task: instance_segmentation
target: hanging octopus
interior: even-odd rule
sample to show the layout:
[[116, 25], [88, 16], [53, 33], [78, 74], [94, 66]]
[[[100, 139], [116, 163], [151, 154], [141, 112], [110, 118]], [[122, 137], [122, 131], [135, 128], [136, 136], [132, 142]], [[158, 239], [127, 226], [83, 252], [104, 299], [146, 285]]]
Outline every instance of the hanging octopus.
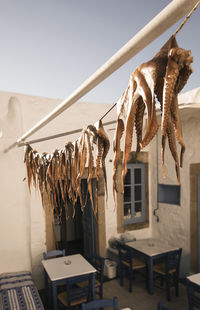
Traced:
[[[87, 179], [88, 189], [93, 210], [96, 215], [97, 209], [98, 182], [100, 177], [100, 169], [102, 169], [106, 194], [107, 194], [107, 178], [106, 173], [105, 160], [109, 150], [110, 144], [108, 137], [104, 129], [101, 120], [95, 125], [88, 125], [86, 129], [83, 130], [79, 139], [72, 143], [70, 142], [66, 143], [64, 149], [59, 150], [57, 149], [51, 154], [44, 153], [40, 154], [27, 144], [25, 150], [24, 161], [26, 165], [27, 171], [28, 186], [30, 190], [32, 184], [33, 185], [39, 188], [42, 199], [42, 203], [44, 207], [44, 194], [46, 194], [49, 202], [53, 209], [61, 219], [62, 211], [62, 205], [64, 205], [66, 210], [68, 207], [68, 200], [73, 205], [73, 218], [75, 215], [75, 209], [78, 198], [79, 198], [82, 212], [87, 202], [87, 193], [85, 199], [82, 197], [81, 182], [86, 165], [88, 165], [88, 177]], [[96, 177], [97, 180], [95, 194], [95, 202], [93, 198], [92, 179]], [[94, 144], [96, 147], [96, 158], [94, 158]], [[96, 167], [94, 167], [94, 162], [96, 163]]]
[[[166, 138], [168, 138], [169, 147], [175, 162], [176, 171], [178, 182], [180, 184], [179, 159], [177, 153], [176, 138], [181, 147], [180, 164], [182, 168], [183, 160], [183, 154], [185, 150], [185, 146], [182, 137], [182, 133], [179, 113], [177, 96], [187, 82], [190, 75], [193, 71], [190, 65], [194, 60], [191, 56], [191, 52], [178, 47], [175, 37], [173, 35], [154, 57], [149, 61], [140, 65], [139, 67], [135, 69], [130, 78], [127, 88], [122, 96], [118, 101], [117, 106], [117, 111], [118, 117], [116, 131], [114, 139], [114, 147], [115, 155], [114, 162], [113, 185], [113, 193], [116, 189], [116, 175], [117, 167], [120, 161], [121, 155], [121, 150], [120, 141], [125, 131], [125, 143], [122, 162], [123, 166], [122, 175], [122, 190], [124, 187], [124, 180], [127, 170], [127, 163], [131, 151], [134, 126], [136, 131], [137, 145], [136, 154], [142, 149], [147, 146], [156, 134], [159, 127], [156, 112], [156, 97], [160, 104], [162, 116], [161, 122], [162, 144], [162, 163], [163, 175], [165, 178], [164, 157]], [[145, 109], [147, 112], [147, 123], [145, 135], [142, 134], [143, 126], [143, 120]]]

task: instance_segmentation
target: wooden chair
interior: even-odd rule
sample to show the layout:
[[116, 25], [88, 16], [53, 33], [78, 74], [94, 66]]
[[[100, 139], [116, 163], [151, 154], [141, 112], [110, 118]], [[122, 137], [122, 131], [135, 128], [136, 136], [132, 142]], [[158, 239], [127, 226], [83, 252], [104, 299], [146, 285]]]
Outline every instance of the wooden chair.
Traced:
[[54, 250], [47, 252], [43, 252], [43, 256], [44, 260], [57, 257], [65, 256], [65, 249], [61, 250]]
[[163, 280], [165, 281], [166, 287], [166, 296], [168, 301], [172, 300], [171, 299], [170, 292], [170, 287], [174, 286], [176, 291], [176, 296], [180, 295], [179, 294], [179, 269], [182, 250], [180, 247], [180, 249], [172, 251], [166, 254], [165, 258], [164, 256], [164, 261], [154, 265], [153, 268], [154, 275], [154, 279], [156, 279], [158, 275], [160, 277], [162, 281], [161, 283], [163, 284]]
[[118, 301], [117, 297], [112, 298], [114, 299], [100, 299], [92, 301], [87, 303], [83, 303], [82, 306], [82, 310], [89, 310], [96, 309], [100, 309], [108, 307], [113, 309], [114, 310], [118, 310]]
[[171, 310], [169, 308], [164, 306], [162, 302], [159, 302], [157, 306], [157, 310]]
[[[93, 258], [89, 259], [87, 259], [94, 267], [97, 271], [96, 275], [95, 284], [96, 295], [98, 295], [100, 299], [103, 299], [103, 287], [104, 273], [105, 259], [103, 257], [95, 255]], [[83, 286], [85, 284], [83, 283], [78, 283], [79, 286]]]
[[[66, 290], [58, 294], [58, 297], [57, 295], [59, 301], [62, 305], [70, 310], [71, 308], [79, 305], [83, 303], [83, 302], [87, 302], [91, 301], [94, 297], [92, 294], [92, 279], [93, 275], [91, 274], [86, 274], [88, 275], [83, 275], [71, 278], [66, 281]], [[81, 283], [82, 282], [87, 283], [87, 285], [79, 286], [77, 286], [77, 283]]]
[[103, 289], [104, 273], [105, 259], [103, 257], [95, 255], [90, 261], [90, 262], [94, 267], [97, 271], [95, 282], [95, 284], [96, 294], [100, 297], [98, 298], [103, 299]]
[[[53, 258], [65, 256], [65, 249], [61, 250], [54, 250], [47, 252], [43, 252], [43, 256], [44, 260], [51, 259]], [[50, 310], [51, 307], [51, 283], [48, 279], [48, 276], [45, 271], [45, 287], [47, 294], [48, 302], [48, 306]]]
[[124, 270], [124, 268], [128, 270], [129, 280], [129, 292], [132, 292], [132, 287], [133, 273], [137, 270], [145, 269], [146, 268], [146, 264], [143, 262], [133, 257], [133, 253], [132, 249], [128, 246], [124, 244], [118, 243], [117, 248], [118, 248], [119, 258], [119, 269], [120, 281], [120, 285], [123, 286]]
[[192, 282], [188, 279], [186, 279], [186, 283], [187, 293], [188, 298], [189, 310], [195, 310], [200, 309], [200, 286]]

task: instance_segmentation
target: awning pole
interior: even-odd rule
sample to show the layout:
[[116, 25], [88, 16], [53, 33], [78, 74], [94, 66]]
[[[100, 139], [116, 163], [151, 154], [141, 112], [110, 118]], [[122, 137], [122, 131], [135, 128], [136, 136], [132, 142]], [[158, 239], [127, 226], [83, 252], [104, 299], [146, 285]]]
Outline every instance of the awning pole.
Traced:
[[78, 88], [68, 98], [62, 102], [51, 112], [29, 130], [14, 143], [3, 151], [6, 152], [13, 148], [30, 136], [43, 127], [86, 94], [92, 89], [99, 84], [144, 48], [178, 21], [188, 13], [200, 0], [174, 0], [168, 5], [154, 18], [115, 54], [101, 67]]

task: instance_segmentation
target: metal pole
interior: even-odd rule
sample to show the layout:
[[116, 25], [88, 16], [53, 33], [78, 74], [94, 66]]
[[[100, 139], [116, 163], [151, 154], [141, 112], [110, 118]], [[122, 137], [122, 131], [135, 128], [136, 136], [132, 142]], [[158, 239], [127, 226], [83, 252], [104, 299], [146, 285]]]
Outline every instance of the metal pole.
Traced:
[[6, 152], [20, 143], [43, 127], [69, 107], [76, 102], [82, 97], [114, 72], [139, 52], [183, 17], [200, 1], [198, 0], [174, 0], [168, 5], [154, 18], [140, 31], [117, 52], [101, 67], [78, 88], [65, 100], [59, 104], [56, 108], [29, 130], [14, 143], [5, 150], [3, 151]]

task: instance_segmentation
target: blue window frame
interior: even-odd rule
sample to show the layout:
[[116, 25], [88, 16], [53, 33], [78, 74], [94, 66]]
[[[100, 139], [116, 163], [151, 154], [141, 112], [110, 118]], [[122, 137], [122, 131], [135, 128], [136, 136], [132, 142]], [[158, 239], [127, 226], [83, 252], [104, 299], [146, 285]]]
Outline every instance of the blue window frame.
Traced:
[[125, 178], [124, 187], [124, 199], [123, 203], [124, 209], [124, 224], [130, 224], [144, 222], [146, 219], [146, 215], [145, 192], [145, 164], [143, 163], [136, 163], [138, 164], [129, 163], [127, 166], [127, 173]]

